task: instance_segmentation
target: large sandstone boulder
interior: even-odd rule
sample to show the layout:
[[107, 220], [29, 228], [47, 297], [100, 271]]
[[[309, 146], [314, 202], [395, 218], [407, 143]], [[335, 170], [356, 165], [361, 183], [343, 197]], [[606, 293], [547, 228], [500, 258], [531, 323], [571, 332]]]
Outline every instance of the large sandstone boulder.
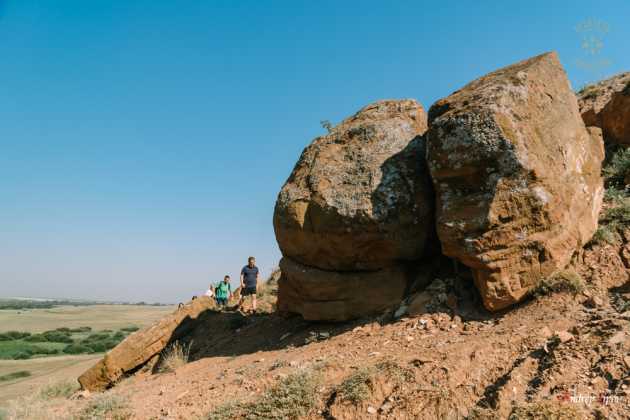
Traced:
[[370, 104], [331, 130], [329, 134], [317, 138], [305, 149], [288, 180], [281, 190], [275, 207], [274, 222], [276, 237], [283, 255], [303, 264], [329, 270], [376, 270], [402, 260], [416, 260], [423, 254], [428, 234], [433, 231], [433, 204], [430, 180], [424, 163], [425, 145], [423, 135], [427, 129], [426, 115], [421, 105], [414, 100], [388, 100]]
[[189, 302], [151, 326], [132, 334], [111, 350], [95, 365], [78, 378], [82, 388], [92, 391], [101, 391], [108, 388], [114, 384], [126, 374], [135, 370], [157, 355], [171, 342], [180, 338], [190, 331], [194, 325], [194, 321], [204, 312], [215, 307], [214, 301], [206, 296], [202, 296]]
[[379, 313], [388, 308], [398, 305], [403, 298], [408, 286], [422, 280], [422, 272], [412, 266], [407, 268], [397, 265], [370, 272], [340, 272], [326, 271], [300, 264], [287, 257], [283, 257], [280, 264], [282, 274], [279, 283], [278, 309], [282, 312], [299, 313], [307, 320], [343, 321], [371, 314]]
[[519, 301], [541, 278], [567, 265], [575, 250], [586, 243], [595, 231], [602, 201], [603, 187], [600, 172], [603, 155], [603, 144], [599, 130], [587, 131], [578, 111], [577, 100], [555, 53], [548, 53], [504, 68], [474, 81], [450, 96], [437, 102], [429, 112], [430, 128], [427, 134], [427, 158], [436, 191], [436, 216], [438, 233], [444, 254], [457, 259], [472, 269], [476, 284], [488, 309], [498, 310]]
[[588, 86], [579, 92], [579, 105], [583, 120], [587, 126], [595, 126], [602, 129], [604, 138], [607, 142], [630, 146], [630, 71], [616, 76], [593, 85]]

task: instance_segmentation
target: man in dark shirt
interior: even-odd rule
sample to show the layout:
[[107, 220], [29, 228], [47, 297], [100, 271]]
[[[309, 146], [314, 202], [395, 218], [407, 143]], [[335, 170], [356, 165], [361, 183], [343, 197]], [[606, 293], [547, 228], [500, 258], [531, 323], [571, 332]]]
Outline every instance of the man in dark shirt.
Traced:
[[255, 266], [255, 257], [248, 257], [248, 264], [242, 268], [240, 277], [241, 295], [239, 303], [239, 308], [242, 309], [245, 296], [252, 296], [252, 305], [253, 313], [256, 313], [256, 299], [257, 285], [259, 277], [259, 269]]

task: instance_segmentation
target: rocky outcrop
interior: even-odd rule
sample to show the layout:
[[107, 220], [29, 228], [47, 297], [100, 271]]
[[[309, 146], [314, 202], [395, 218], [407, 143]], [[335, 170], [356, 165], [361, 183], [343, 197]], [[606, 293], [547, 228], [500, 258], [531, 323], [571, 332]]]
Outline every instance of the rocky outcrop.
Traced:
[[306, 266], [285, 257], [281, 260], [280, 266], [282, 273], [279, 284], [278, 309], [282, 312], [300, 313], [306, 320], [344, 321], [366, 314], [377, 313], [400, 303], [408, 285], [419, 279], [419, 275], [411, 267], [407, 269], [400, 265], [396, 265], [370, 272], [332, 272]]
[[427, 160], [436, 191], [436, 224], [443, 252], [471, 268], [478, 288], [488, 309], [497, 310], [519, 301], [541, 278], [566, 265], [576, 249], [588, 241], [596, 229], [603, 191], [600, 172], [603, 155], [603, 144], [599, 130], [587, 131], [579, 114], [577, 100], [555, 53], [549, 53], [509, 66], [474, 81], [431, 107], [427, 137]]
[[331, 130], [327, 135], [317, 138], [305, 149], [288, 180], [279, 194], [274, 213], [274, 226], [277, 240], [283, 255], [278, 304], [280, 311], [301, 313], [308, 320], [345, 320], [377, 312], [399, 302], [413, 277], [406, 269], [423, 256], [429, 238], [434, 231], [432, 187], [424, 159], [427, 118], [422, 106], [414, 100], [387, 100], [370, 104]]
[[605, 142], [623, 145], [630, 145], [630, 71], [586, 87], [578, 93], [580, 111], [586, 126], [595, 126], [602, 129]]
[[283, 255], [303, 264], [328, 270], [377, 270], [401, 261], [415, 260], [422, 255], [433, 224], [432, 214], [433, 208], [431, 186], [424, 160], [425, 148], [423, 135], [427, 128], [426, 115], [421, 105], [413, 100], [387, 100], [369, 105], [331, 130], [329, 134], [315, 139], [304, 151], [288, 180], [279, 194], [274, 213], [274, 227], [277, 240]]
[[136, 370], [162, 351], [169, 343], [182, 337], [193, 327], [194, 321], [204, 312], [215, 307], [214, 301], [206, 296], [202, 296], [189, 302], [151, 326], [132, 334], [111, 350], [95, 365], [80, 376], [78, 380], [83, 389], [91, 391], [101, 391], [110, 387], [125, 375]]

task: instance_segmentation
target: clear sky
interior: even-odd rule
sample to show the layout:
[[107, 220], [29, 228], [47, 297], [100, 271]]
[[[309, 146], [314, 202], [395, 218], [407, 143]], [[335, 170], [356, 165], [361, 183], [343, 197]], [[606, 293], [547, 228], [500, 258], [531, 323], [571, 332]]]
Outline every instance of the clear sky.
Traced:
[[176, 302], [202, 292], [209, 281], [219, 281], [226, 272], [236, 278], [248, 255], [255, 255], [265, 276], [281, 257], [273, 235], [272, 216], [276, 196], [304, 146], [323, 131], [320, 120], [340, 121], [371, 101], [387, 98], [417, 98], [425, 107], [471, 80], [494, 69], [549, 50], [557, 50], [575, 88], [602, 75], [630, 70], [630, 0], [612, 1], [370, 1], [270, 1], [0, 0], [0, 296], [58, 297]]

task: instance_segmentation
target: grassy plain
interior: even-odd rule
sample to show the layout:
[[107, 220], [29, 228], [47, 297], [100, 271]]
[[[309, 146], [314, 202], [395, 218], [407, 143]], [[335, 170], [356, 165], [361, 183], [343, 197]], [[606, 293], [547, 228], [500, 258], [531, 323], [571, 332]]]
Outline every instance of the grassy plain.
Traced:
[[63, 327], [74, 328], [85, 326], [90, 326], [93, 331], [108, 329], [114, 330], [133, 325], [143, 327], [161, 318], [174, 310], [174, 306], [126, 305], [91, 305], [89, 306], [61, 306], [49, 309], [9, 310], [0, 310], [0, 332], [15, 330], [36, 333]]
[[[0, 310], [0, 333], [10, 331], [23, 331], [33, 333], [39, 333], [60, 328], [75, 328], [87, 326], [92, 328], [92, 333], [104, 330], [118, 330], [131, 326], [146, 327], [176, 309], [172, 306], [126, 305], [91, 305], [89, 306], [62, 306], [49, 309]], [[0, 406], [12, 399], [35, 392], [46, 384], [67, 380], [74, 381], [81, 374], [101, 358], [103, 354], [87, 354], [83, 355], [65, 355], [46, 357], [39, 357], [27, 360], [0, 360], [0, 376], [9, 375], [19, 372], [29, 372], [30, 376], [18, 377], [0, 382]], [[11, 346], [15, 346], [16, 342], [0, 342], [0, 350], [11, 351]], [[57, 343], [33, 343], [33, 345], [63, 348], [65, 344]]]

